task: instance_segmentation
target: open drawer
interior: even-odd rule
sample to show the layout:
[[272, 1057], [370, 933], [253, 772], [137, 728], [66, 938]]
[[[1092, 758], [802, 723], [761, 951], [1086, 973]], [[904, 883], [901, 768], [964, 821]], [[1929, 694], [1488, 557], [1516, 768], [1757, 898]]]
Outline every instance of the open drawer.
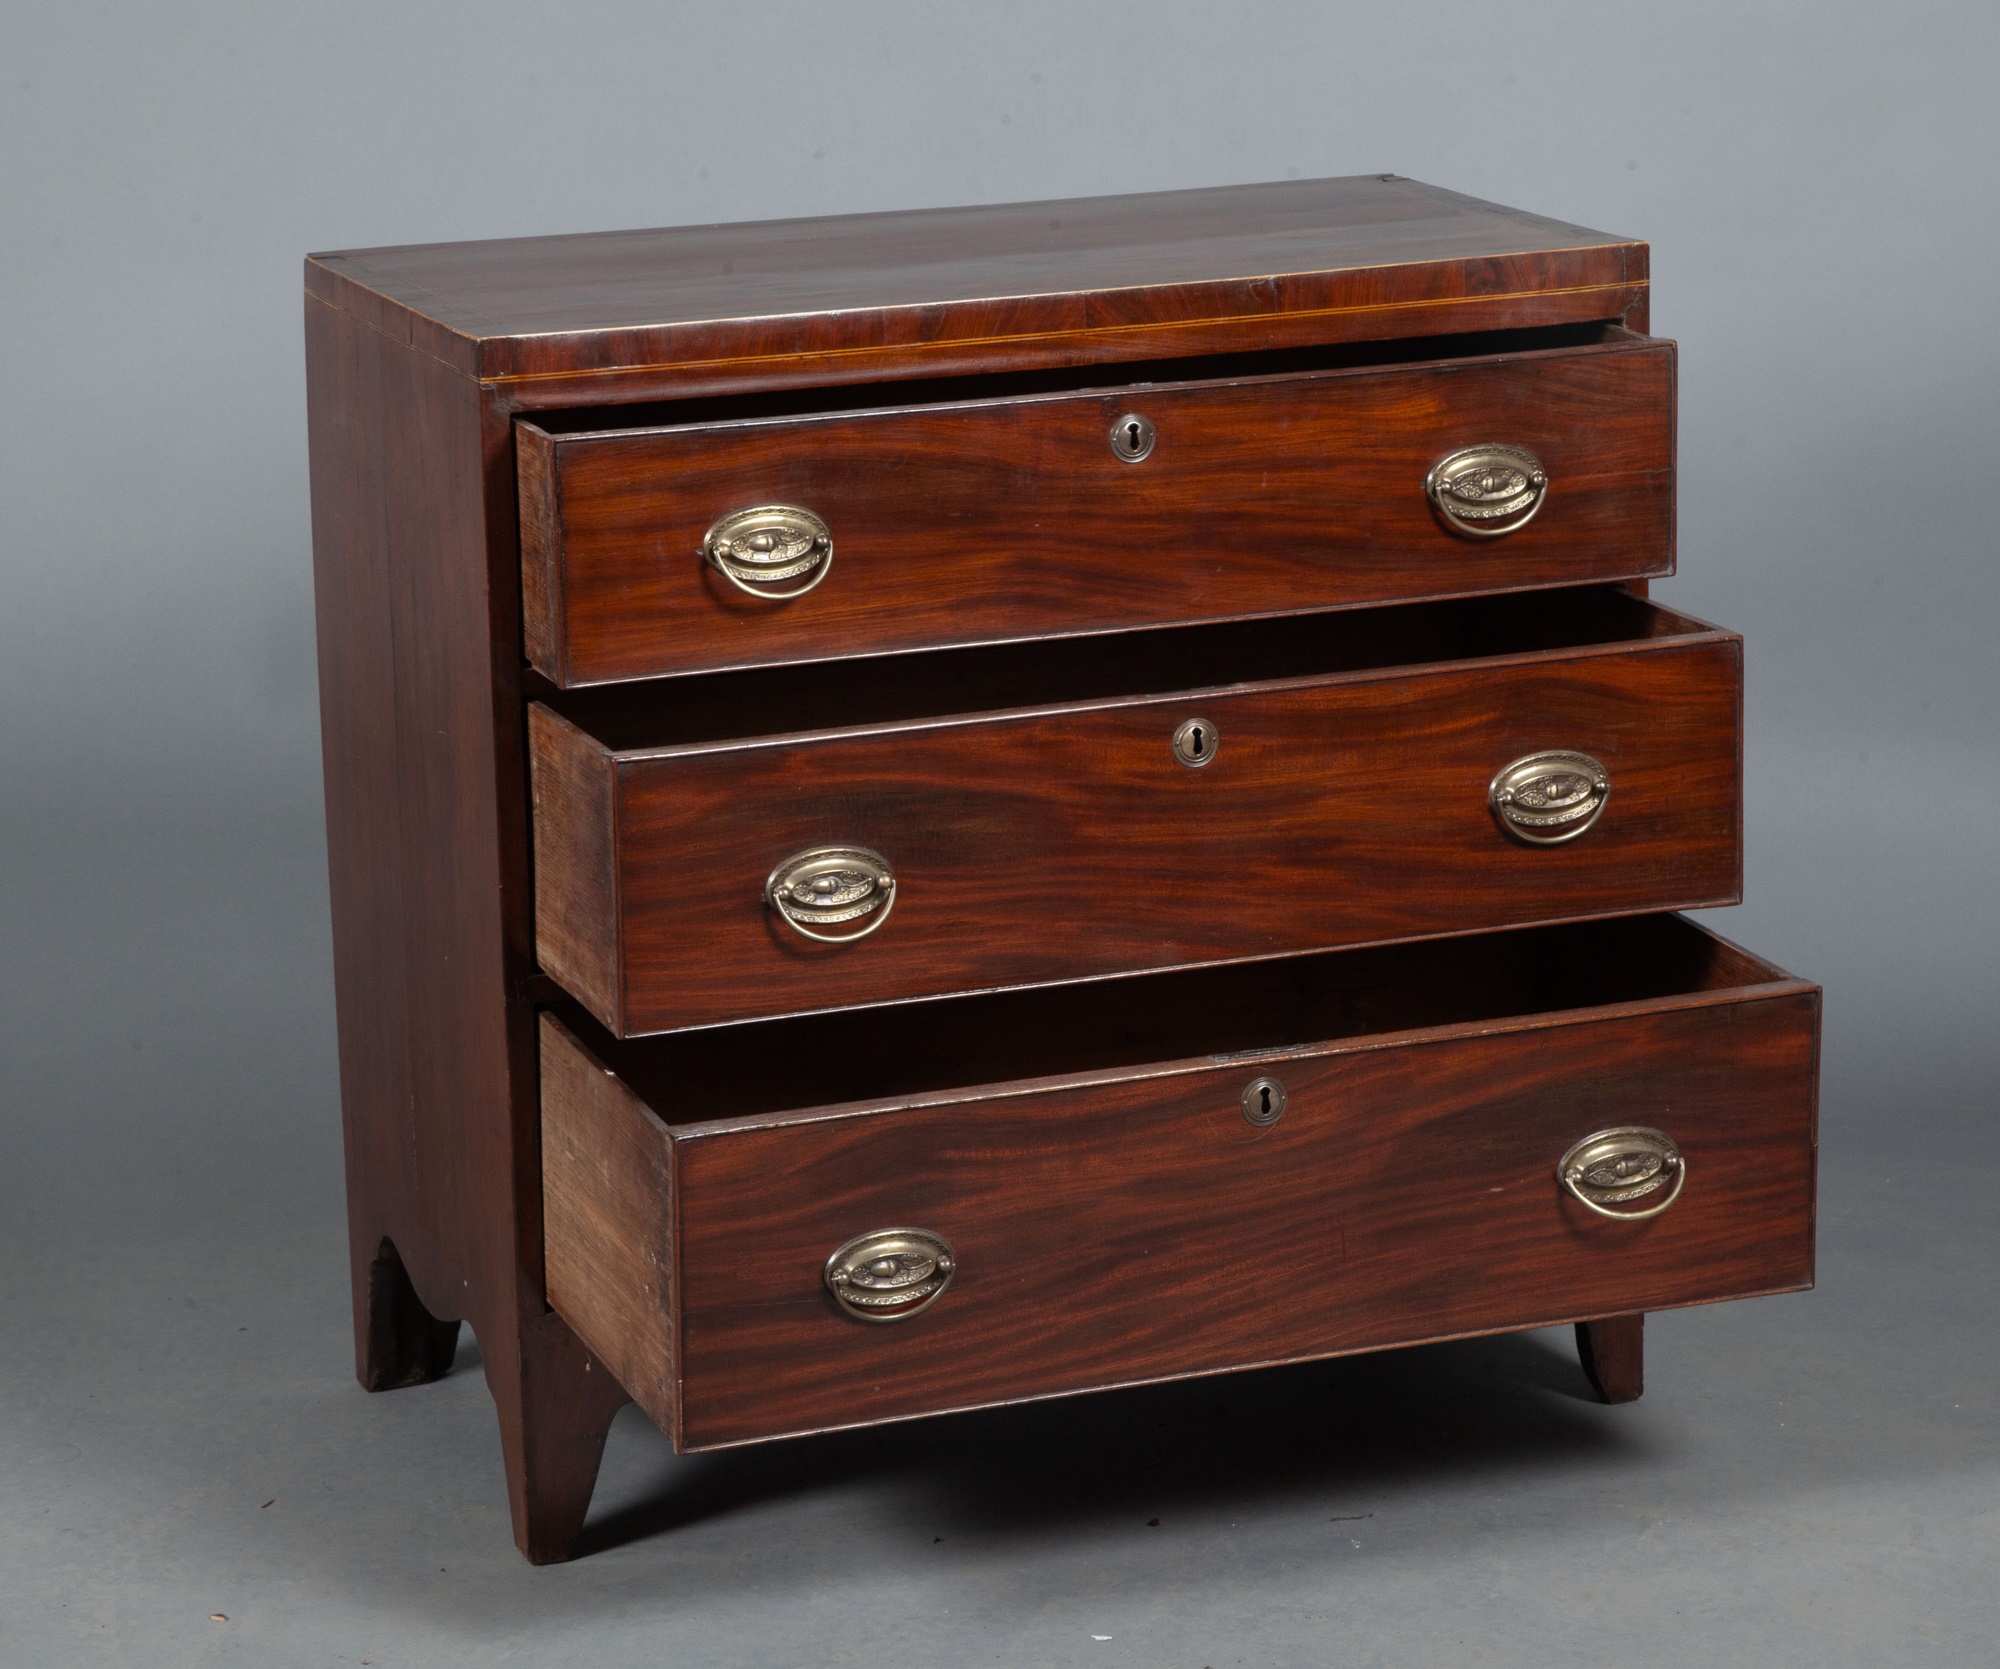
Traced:
[[550, 1304], [682, 1449], [697, 1449], [1088, 1389], [1799, 1288], [1812, 1283], [1819, 991], [1676, 916], [1544, 928], [619, 1043], [578, 1015], [541, 1020], [546, 1278]]
[[1063, 982], [1458, 932], [1735, 902], [1740, 886], [1741, 640], [1617, 589], [1605, 587], [1046, 644], [852, 663], [835, 686], [806, 667], [548, 697], [530, 708], [538, 963], [621, 1037], [955, 993]]
[[779, 396], [677, 404], [635, 417], [602, 409], [517, 424], [526, 642], [534, 666], [561, 687], [717, 670], [1664, 575], [1674, 558], [1675, 347], [1611, 325], [1584, 326], [1127, 367], [1109, 387], [1105, 365], [1051, 378], [980, 378], [815, 393], [822, 410]]

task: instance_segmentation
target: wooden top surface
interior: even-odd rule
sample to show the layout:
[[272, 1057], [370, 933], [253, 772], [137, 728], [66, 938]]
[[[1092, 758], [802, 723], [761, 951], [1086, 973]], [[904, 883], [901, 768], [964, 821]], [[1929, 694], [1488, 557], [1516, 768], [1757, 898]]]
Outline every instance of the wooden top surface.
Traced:
[[859, 360], [859, 374], [905, 375], [1220, 351], [1306, 340], [1355, 340], [1620, 316], [1645, 291], [1646, 245], [1390, 176], [1364, 176], [1089, 199], [348, 251], [308, 257], [307, 291], [480, 380], [517, 383], [640, 374], [655, 382], [774, 386], [773, 368], [800, 361], [774, 381], [824, 380], [828, 360]]

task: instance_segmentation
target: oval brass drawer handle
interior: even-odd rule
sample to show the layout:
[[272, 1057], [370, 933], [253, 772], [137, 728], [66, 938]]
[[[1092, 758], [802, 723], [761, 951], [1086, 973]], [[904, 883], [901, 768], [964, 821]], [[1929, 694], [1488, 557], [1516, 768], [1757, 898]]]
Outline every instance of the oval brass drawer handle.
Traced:
[[1525, 756], [1502, 768], [1489, 785], [1489, 804], [1505, 832], [1531, 845], [1554, 845], [1573, 840], [1590, 828], [1602, 813], [1608, 801], [1611, 786], [1606, 768], [1590, 755], [1566, 750], [1550, 750]]
[[[704, 539], [701, 551], [706, 561], [741, 591], [760, 600], [781, 601], [801, 597], [822, 582], [830, 569], [833, 551], [831, 531], [826, 522], [813, 512], [795, 506], [766, 505], [735, 511], [713, 524]], [[806, 577], [804, 582], [784, 590], [785, 582]]]
[[953, 1248], [943, 1237], [929, 1231], [905, 1228], [876, 1231], [852, 1239], [829, 1256], [824, 1273], [825, 1285], [844, 1312], [860, 1320], [883, 1323], [909, 1319], [930, 1306], [949, 1285], [957, 1269]]
[[[1687, 1163], [1672, 1139], [1659, 1130], [1643, 1127], [1622, 1127], [1596, 1132], [1573, 1145], [1558, 1162], [1557, 1173], [1561, 1186], [1597, 1215], [1620, 1221], [1640, 1221], [1659, 1216], [1677, 1201], [1687, 1178]], [[1665, 1197], [1649, 1207], [1635, 1210], [1614, 1209], [1626, 1203], [1656, 1194], [1663, 1187], [1669, 1188]]]
[[1529, 524], [1546, 500], [1549, 481], [1545, 468], [1531, 452], [1509, 445], [1494, 443], [1459, 449], [1435, 463], [1425, 480], [1425, 491], [1438, 514], [1453, 531], [1470, 537], [1493, 538], [1515, 532]]
[[[833, 845], [811, 848], [793, 855], [773, 870], [766, 883], [765, 900], [790, 926], [808, 938], [835, 944], [854, 943], [879, 929], [891, 914], [897, 881], [886, 858], [866, 847]], [[864, 921], [857, 931], [831, 934], [824, 929]]]

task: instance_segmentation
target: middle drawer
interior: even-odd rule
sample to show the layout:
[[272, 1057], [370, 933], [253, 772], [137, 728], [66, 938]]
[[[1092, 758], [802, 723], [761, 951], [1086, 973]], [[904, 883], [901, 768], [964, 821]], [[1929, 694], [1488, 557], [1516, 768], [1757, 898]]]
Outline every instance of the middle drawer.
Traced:
[[985, 989], [1026, 986], [1566, 919], [1734, 903], [1740, 888], [1740, 639], [1620, 591], [1594, 589], [1054, 644], [851, 665], [833, 691], [806, 669], [738, 674], [692, 686], [583, 692], [530, 706], [538, 960], [613, 1032], [624, 1036]]

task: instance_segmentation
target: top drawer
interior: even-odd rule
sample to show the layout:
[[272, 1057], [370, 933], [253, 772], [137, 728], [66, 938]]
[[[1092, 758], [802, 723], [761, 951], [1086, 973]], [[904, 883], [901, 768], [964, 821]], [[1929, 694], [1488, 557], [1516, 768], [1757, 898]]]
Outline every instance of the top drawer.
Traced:
[[[1675, 347], [1609, 328], [1559, 347], [1447, 359], [779, 415], [736, 415], [655, 427], [572, 431], [523, 422], [517, 428], [528, 658], [563, 687], [724, 669], [1664, 575], [1673, 567]], [[796, 552], [756, 550], [754, 527], [711, 555], [723, 518], [768, 505], [801, 512]]]

